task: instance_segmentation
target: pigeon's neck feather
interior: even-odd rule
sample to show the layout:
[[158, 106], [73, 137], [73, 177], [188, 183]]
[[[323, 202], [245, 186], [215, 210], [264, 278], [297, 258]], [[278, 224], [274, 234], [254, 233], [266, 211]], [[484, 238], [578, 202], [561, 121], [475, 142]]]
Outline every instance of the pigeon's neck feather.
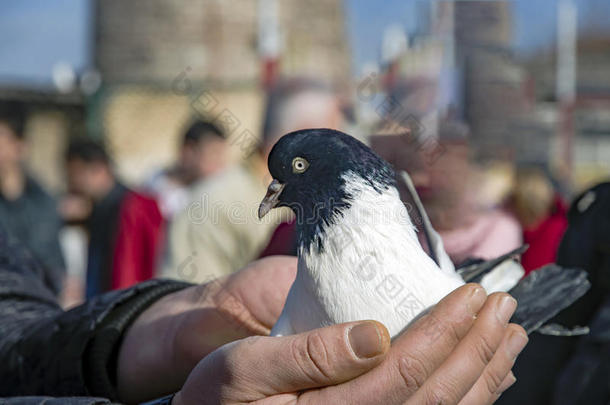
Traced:
[[380, 254], [412, 259], [414, 264], [424, 261], [425, 267], [436, 266], [421, 247], [416, 231], [395, 187], [389, 187], [382, 191], [377, 190], [358, 175], [349, 174], [344, 177], [346, 192], [351, 196], [350, 205], [334, 218], [332, 222], [321, 227], [323, 242], [322, 249], [317, 249], [316, 246], [302, 247], [300, 253], [314, 265], [309, 267], [310, 272], [327, 271], [319, 261], [335, 259], [332, 271], [355, 270], [357, 266], [365, 265], [367, 261], [379, 259]]
[[[297, 281], [303, 294], [311, 296], [312, 300], [320, 303], [320, 309], [331, 322], [344, 322], [348, 320], [373, 319], [389, 322], [388, 318], [396, 315], [369, 313], [361, 310], [379, 308], [394, 311], [393, 304], [398, 305], [411, 297], [419, 310], [393, 322], [391, 332], [396, 332], [422, 310], [433, 304], [459, 284], [457, 280], [449, 281], [421, 247], [405, 206], [401, 201], [395, 186], [380, 192], [355, 175], [346, 178], [346, 189], [353, 197], [349, 207], [343, 211], [341, 216], [322, 230], [323, 249], [300, 248]], [[385, 295], [390, 294], [393, 301], [382, 304]]]

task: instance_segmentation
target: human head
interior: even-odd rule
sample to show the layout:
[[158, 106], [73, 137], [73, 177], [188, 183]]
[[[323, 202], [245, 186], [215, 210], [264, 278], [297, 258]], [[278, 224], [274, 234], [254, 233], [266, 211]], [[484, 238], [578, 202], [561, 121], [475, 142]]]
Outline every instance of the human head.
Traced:
[[115, 181], [113, 173], [111, 168], [110, 159], [102, 143], [86, 138], [79, 138], [70, 142], [65, 157], [68, 186], [69, 191], [85, 196], [94, 200], [98, 200], [104, 197], [112, 188]]
[[465, 209], [471, 201], [467, 200], [471, 178], [471, 152], [467, 141], [468, 129], [464, 124], [453, 120], [442, 120], [438, 125], [437, 134], [427, 134], [425, 129], [419, 131], [423, 133], [415, 135], [412, 127], [400, 128], [390, 125], [399, 134], [374, 136], [371, 140], [373, 149], [392, 164], [396, 170], [404, 170], [409, 173], [420, 197], [434, 226], [440, 230], [451, 229], [466, 218]]
[[184, 179], [187, 183], [191, 183], [199, 179], [204, 178], [216, 173], [226, 167], [228, 160], [228, 146], [223, 131], [212, 123], [204, 121], [197, 120], [188, 127], [184, 134], [180, 154], [180, 166], [183, 171]]
[[549, 177], [541, 169], [534, 167], [524, 167], [518, 169], [515, 179], [512, 200], [512, 205], [516, 216], [520, 223], [525, 227], [533, 226], [546, 217], [550, 212], [553, 205], [555, 193]]
[[25, 149], [24, 138], [24, 131], [25, 113], [22, 105], [18, 103], [10, 102], [0, 104], [0, 171], [19, 166], [24, 156]]
[[339, 101], [333, 89], [329, 86], [319, 81], [303, 78], [282, 80], [272, 89], [268, 96], [263, 125], [261, 150], [266, 157], [277, 140], [287, 133], [302, 129], [313, 128], [321, 128], [340, 129], [343, 124], [344, 118]]

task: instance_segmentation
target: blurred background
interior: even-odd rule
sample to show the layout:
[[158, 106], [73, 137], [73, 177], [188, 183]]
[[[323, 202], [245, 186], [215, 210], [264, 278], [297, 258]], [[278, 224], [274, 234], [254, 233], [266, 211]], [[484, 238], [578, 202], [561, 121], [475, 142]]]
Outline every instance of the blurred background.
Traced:
[[[87, 162], [99, 160], [82, 145], [67, 153], [70, 141], [86, 139], [105, 145], [101, 160], [110, 163], [113, 177], [132, 189], [150, 189], [156, 173], [184, 159], [185, 129], [192, 120], [203, 120], [226, 138], [226, 148], [209, 154], [226, 157], [219, 166], [233, 165], [248, 159], [264, 129], [268, 97], [279, 82], [292, 78], [311, 78], [334, 89], [344, 121], [340, 128], [370, 143], [391, 162], [401, 168], [400, 156], [387, 152], [397, 145], [369, 135], [409, 133], [420, 147], [431, 142], [442, 147], [437, 159], [447, 162], [466, 142], [468, 159], [477, 163], [480, 205], [503, 206], [514, 193], [515, 181], [521, 167], [538, 170], [552, 189], [541, 198], [550, 201], [555, 194], [567, 203], [579, 192], [609, 176], [610, 157], [610, 3], [604, 0], [498, 1], [414, 1], [319, 0], [315, 2], [264, 0], [156, 0], [152, 1], [86, 0], [10, 0], [0, 3], [0, 102], [20, 109], [24, 119], [22, 134], [26, 147], [18, 157], [25, 173], [53, 198], [59, 199], [61, 243], [68, 273], [79, 276], [82, 291], [88, 259], [86, 253], [91, 219], [89, 210], [99, 202], [91, 194], [89, 204], [68, 197], [84, 194], [68, 164], [75, 158]], [[171, 202], [157, 201], [165, 220], [158, 223], [169, 235]], [[74, 173], [84, 173], [84, 166], [71, 165]], [[447, 128], [447, 124], [461, 124], [463, 129]], [[171, 235], [160, 238], [171, 245]], [[418, 188], [425, 195], [428, 185]]]
[[219, 1], [115, 1], [67, 0], [57, 1], [9, 1], [0, 4], [0, 99], [21, 101], [29, 107], [26, 131], [31, 146], [27, 164], [44, 185], [57, 192], [63, 187], [59, 155], [68, 139], [78, 133], [107, 140], [120, 173], [130, 182], [140, 182], [151, 169], [173, 161], [180, 127], [196, 112], [192, 102], [206, 89], [216, 98], [218, 112], [228, 108], [237, 123], [230, 136], [247, 129], [258, 135], [264, 88], [277, 75], [305, 75], [323, 78], [339, 86], [354, 106], [355, 119], [359, 126], [370, 125], [379, 102], [368, 95], [356, 97], [356, 88], [373, 73], [375, 83], [366, 90], [384, 93], [394, 84], [431, 80], [439, 85], [436, 109], [453, 110], [469, 123], [476, 144], [513, 159], [547, 163], [579, 189], [607, 173], [610, 163], [610, 4], [602, 0], [530, 2], [526, 1], [388, 1], [381, 5], [363, 0], [323, 1], [313, 3], [242, 0], [229, 4]]

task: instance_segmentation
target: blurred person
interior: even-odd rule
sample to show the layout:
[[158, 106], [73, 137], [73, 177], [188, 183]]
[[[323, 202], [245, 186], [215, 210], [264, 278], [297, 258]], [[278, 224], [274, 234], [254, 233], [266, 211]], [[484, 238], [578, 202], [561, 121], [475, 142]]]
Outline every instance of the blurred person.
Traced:
[[296, 273], [296, 258], [274, 257], [254, 262], [238, 273], [203, 285], [195, 285], [169, 280], [150, 280], [128, 289], [104, 294], [89, 299], [82, 305], [65, 312], [53, 301], [52, 293], [41, 283], [39, 270], [20, 244], [8, 238], [0, 226], [0, 279], [12, 281], [0, 288], [0, 402], [7, 405], [33, 405], [54, 404], [77, 405], [139, 403], [156, 398], [152, 404], [175, 405], [256, 403], [261, 404], [295, 403], [360, 405], [417, 403], [490, 404], [515, 381], [510, 369], [527, 340], [524, 329], [508, 322], [517, 304], [505, 293], [488, 295], [478, 284], [467, 284], [453, 292], [391, 342], [386, 326], [374, 321], [361, 321], [329, 326], [297, 335], [271, 338], [266, 336], [277, 319]]
[[[340, 128], [343, 123], [343, 116], [339, 100], [331, 88], [316, 81], [305, 79], [294, 79], [279, 82], [272, 90], [268, 97], [264, 120], [261, 140], [248, 139], [242, 140], [257, 146], [252, 149], [241, 149], [247, 155], [242, 163], [205, 182], [201, 182], [195, 186], [192, 203], [176, 217], [171, 227], [169, 238], [170, 252], [170, 261], [163, 274], [169, 277], [200, 282], [207, 279], [232, 273], [260, 255], [267, 245], [276, 227], [292, 218], [292, 214], [287, 210], [280, 210], [261, 222], [257, 215], [257, 210], [271, 180], [266, 164], [269, 152], [277, 140], [286, 133], [300, 129], [317, 127]], [[285, 248], [292, 248], [289, 242]]]
[[560, 243], [568, 224], [567, 219], [567, 207], [553, 187], [549, 178], [542, 170], [535, 168], [521, 168], [517, 171], [511, 203], [513, 210], [523, 229], [523, 242], [529, 245], [528, 250], [522, 255], [521, 262], [527, 274], [532, 271], [550, 263], [554, 263]]
[[89, 199], [92, 203], [92, 209], [86, 221], [86, 226], [89, 236], [86, 283], [86, 296], [89, 297], [113, 289], [124, 288], [138, 282], [154, 277], [163, 233], [163, 219], [156, 203], [153, 199], [131, 190], [122, 184], [116, 177], [111, 166], [110, 158], [102, 144], [86, 138], [73, 140], [69, 145], [65, 157], [69, 192]]
[[512, 404], [535, 405], [542, 404], [565, 405], [606, 405], [610, 400], [610, 313], [610, 182], [605, 182], [584, 191], [573, 200], [567, 213], [568, 225], [559, 246], [556, 262], [563, 267], [585, 269], [592, 287], [581, 298], [553, 318], [548, 322], [562, 325], [570, 329], [587, 325], [591, 329], [585, 336], [548, 336], [532, 333], [528, 346], [515, 364], [515, 373], [519, 381], [499, 400], [499, 404]]
[[60, 302], [63, 308], [66, 309], [79, 304], [85, 300], [86, 290], [87, 254], [89, 238], [87, 230], [87, 221], [91, 213], [93, 204], [91, 200], [83, 195], [79, 195], [68, 190], [59, 198], [59, 212], [64, 222], [64, 226], [60, 234], [60, 243], [66, 263], [66, 277], [64, 291]]
[[409, 173], [432, 224], [441, 236], [446, 250], [453, 262], [458, 265], [470, 258], [491, 259], [518, 247], [522, 244], [521, 228], [516, 220], [508, 213], [497, 207], [488, 207], [487, 200], [479, 201], [479, 172], [471, 160], [471, 152], [468, 142], [468, 128], [462, 123], [451, 120], [441, 120], [436, 137], [427, 138], [413, 132], [411, 128], [395, 128], [401, 135], [380, 135], [372, 138], [372, 148], [399, 170], [405, 170]]
[[[610, 403], [610, 386], [605, 382], [610, 381], [610, 182], [603, 182], [586, 190], [575, 198], [568, 212], [569, 224], [560, 245], [556, 261], [563, 266], [582, 268], [586, 270], [592, 283], [592, 288], [575, 304], [579, 305], [567, 313], [562, 313], [559, 321], [565, 321], [569, 325], [590, 325], [591, 332], [579, 341], [570, 359], [565, 365], [555, 384], [554, 398], [557, 405], [572, 405], [585, 403], [593, 405]], [[573, 384], [573, 390], [566, 390], [566, 384]]]
[[494, 159], [478, 164], [480, 171], [477, 176], [478, 188], [478, 194], [477, 198], [481, 207], [495, 208], [504, 206], [509, 199], [514, 188], [515, 176], [516, 170], [513, 163], [506, 161], [497, 159]]
[[59, 234], [62, 224], [57, 209], [56, 202], [30, 174], [23, 167], [26, 151], [26, 142], [24, 134], [25, 112], [22, 105], [15, 103], [5, 103], [0, 106], [0, 225], [4, 226], [11, 234], [27, 246], [29, 250], [43, 265], [44, 281], [56, 295], [62, 290], [65, 277], [65, 266], [59, 242]]
[[66, 265], [66, 276], [60, 302], [62, 308], [67, 309], [82, 303], [85, 298], [86, 277], [87, 263], [87, 252], [88, 236], [86, 230], [83, 226], [68, 224], [64, 224], [59, 237], [63, 255]]
[[228, 155], [229, 147], [223, 131], [213, 123], [196, 119], [185, 131], [182, 138], [178, 160], [174, 166], [166, 169], [156, 175], [148, 182], [147, 187], [156, 197], [165, 218], [169, 220], [177, 213], [185, 208], [189, 201], [189, 188], [200, 180], [204, 180], [222, 171], [228, 165]]

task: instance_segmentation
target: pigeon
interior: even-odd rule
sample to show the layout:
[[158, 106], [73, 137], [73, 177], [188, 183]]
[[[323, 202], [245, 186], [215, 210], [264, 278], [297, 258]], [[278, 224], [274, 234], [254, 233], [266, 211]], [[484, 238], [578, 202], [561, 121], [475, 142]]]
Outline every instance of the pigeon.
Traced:
[[[259, 207], [258, 215], [261, 219], [274, 207], [288, 207], [296, 214], [298, 264], [296, 278], [290, 289], [282, 312], [271, 332], [271, 336], [285, 336], [339, 323], [368, 319], [376, 320], [385, 324], [393, 338], [400, 334], [409, 324], [448, 294], [466, 282], [444, 251], [440, 237], [433, 229], [411, 184], [411, 193], [417, 213], [426, 234], [428, 252], [419, 241], [418, 229], [398, 192], [396, 174], [391, 166], [364, 144], [347, 134], [335, 130], [320, 128], [292, 132], [279, 139], [269, 154], [268, 167], [273, 179]], [[481, 263], [465, 272], [470, 278], [479, 277], [488, 291], [498, 285], [518, 292], [516, 299], [527, 303], [527, 307], [522, 309], [520, 323], [525, 323], [529, 332], [540, 328], [546, 321], [586, 292], [589, 287], [584, 271], [577, 269], [541, 269], [543, 276], [529, 277], [520, 282], [511, 264], [514, 253], [510, 253], [492, 266]], [[493, 274], [497, 267], [501, 276]], [[492, 280], [485, 286], [485, 277]], [[552, 330], [561, 334], [561, 327]]]

